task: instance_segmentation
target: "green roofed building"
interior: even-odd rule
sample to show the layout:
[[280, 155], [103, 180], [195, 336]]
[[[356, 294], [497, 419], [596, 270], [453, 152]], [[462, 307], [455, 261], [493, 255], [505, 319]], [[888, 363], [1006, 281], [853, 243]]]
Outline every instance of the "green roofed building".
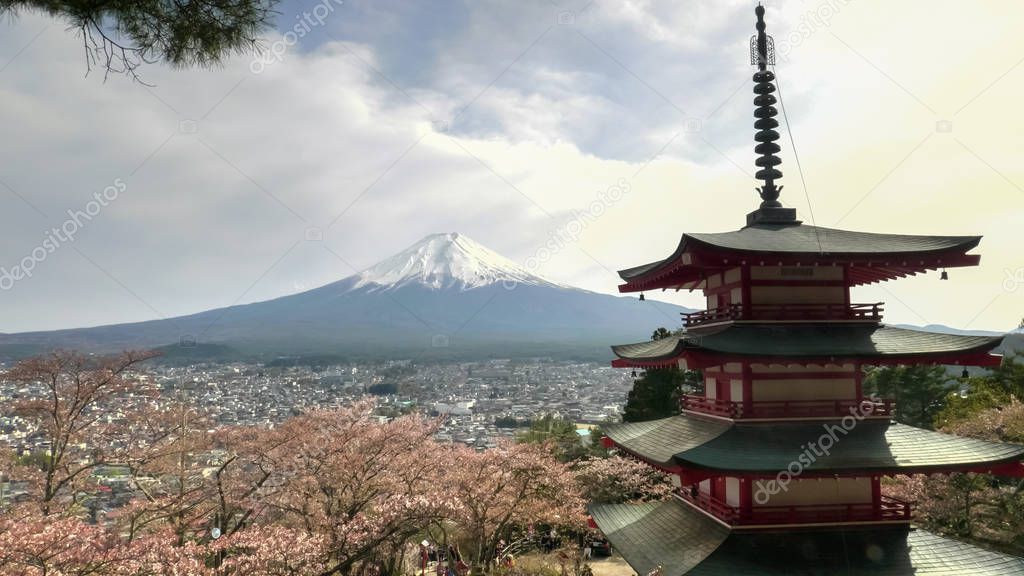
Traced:
[[851, 287], [934, 271], [979, 264], [977, 236], [916, 236], [845, 231], [805, 225], [779, 202], [780, 180], [772, 40], [765, 33], [764, 8], [757, 7], [757, 34], [751, 38], [751, 63], [759, 68], [753, 76], [760, 208], [747, 215], [746, 227], [734, 232], [684, 235], [675, 250], [663, 260], [621, 271], [621, 292], [667, 289], [701, 290], [707, 298], [707, 310], [683, 316], [683, 334], [655, 341], [615, 346], [613, 366], [652, 370], [674, 366], [703, 372], [704, 393], [682, 397], [680, 416], [606, 427], [606, 444], [669, 473], [677, 487], [675, 499], [659, 503], [593, 506], [592, 520], [640, 575], [660, 567], [664, 575], [855, 575], [920, 576], [958, 574], [1024, 576], [1024, 559], [991, 552], [912, 528], [912, 506], [882, 493], [882, 476], [979, 472], [1024, 478], [1024, 447], [958, 437], [893, 423], [894, 401], [864, 395], [862, 380], [864, 366], [920, 364], [994, 366], [1002, 360], [991, 352], [1003, 338], [941, 334], [884, 326], [881, 303], [852, 303]]

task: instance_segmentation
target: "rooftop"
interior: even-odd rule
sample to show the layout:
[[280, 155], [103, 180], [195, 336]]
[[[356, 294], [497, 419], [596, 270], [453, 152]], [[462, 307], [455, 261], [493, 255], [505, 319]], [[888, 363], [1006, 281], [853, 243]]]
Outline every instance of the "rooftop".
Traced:
[[779, 470], [785, 470], [816, 443], [824, 444], [830, 430], [836, 430], [828, 451], [814, 455], [810, 464], [802, 466], [803, 474], [857, 473], [862, 474], [940, 472], [956, 470], [999, 469], [1004, 466], [1023, 472], [1019, 461], [1024, 455], [1024, 446], [960, 437], [884, 421], [864, 420], [847, 429], [837, 420], [830, 424], [819, 422], [743, 424], [685, 414], [652, 421], [611, 425], [606, 428], [605, 435], [618, 446], [647, 461], [666, 468], [683, 467], [690, 469], [734, 472], [740, 474], [774, 476]]
[[794, 574], [841, 574], [851, 576], [948, 576], [952, 574], [969, 574], [973, 576], [1024, 576], [1024, 559], [989, 551], [920, 530], [900, 528], [803, 531], [784, 533], [736, 533], [678, 500], [641, 504], [600, 505], [592, 507], [591, 514], [612, 545], [640, 575], [661, 566], [664, 576], [790, 576]]
[[859, 285], [942, 268], [977, 265], [981, 256], [965, 254], [979, 244], [981, 236], [930, 236], [857, 232], [793, 223], [789, 224], [755, 224], [736, 231], [717, 233], [684, 233], [674, 252], [662, 260], [619, 271], [619, 275], [626, 283], [619, 287], [622, 292], [661, 288], [693, 288], [688, 285], [702, 280], [707, 271], [734, 267], [743, 263], [754, 265], [815, 265], [822, 266], [843, 265], [850, 266], [850, 285]]
[[675, 365], [678, 359], [688, 355], [688, 367], [695, 368], [721, 361], [720, 356], [753, 358], [772, 357], [772, 363], [791, 361], [814, 361], [860, 360], [869, 363], [888, 363], [910, 359], [920, 362], [973, 365], [991, 365], [999, 363], [1001, 357], [987, 354], [1001, 343], [1003, 336], [975, 336], [948, 334], [907, 329], [871, 323], [831, 324], [732, 323], [713, 327], [692, 329], [684, 334], [646, 342], [612, 346], [612, 351], [619, 358], [613, 365], [643, 367]]

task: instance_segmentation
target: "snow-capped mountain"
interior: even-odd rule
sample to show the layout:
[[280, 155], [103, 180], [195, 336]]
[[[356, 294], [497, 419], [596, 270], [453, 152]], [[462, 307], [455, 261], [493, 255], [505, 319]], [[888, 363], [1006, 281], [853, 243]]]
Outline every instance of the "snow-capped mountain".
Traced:
[[171, 356], [195, 357], [208, 353], [216, 356], [267, 357], [310, 355], [383, 358], [553, 356], [610, 359], [609, 344], [646, 340], [657, 326], [676, 328], [685, 308], [655, 301], [596, 293], [551, 282], [459, 233], [430, 235], [406, 249], [361, 272], [319, 288], [266, 301], [228, 307], [170, 319], [69, 330], [0, 335], [0, 359], [24, 356], [59, 347], [101, 352], [161, 347]]
[[498, 283], [555, 286], [559, 285], [530, 272], [523, 267], [461, 234], [453, 232], [430, 235], [403, 251], [357, 274], [353, 289], [366, 288], [392, 290], [411, 284], [418, 284], [435, 289], [471, 289]]

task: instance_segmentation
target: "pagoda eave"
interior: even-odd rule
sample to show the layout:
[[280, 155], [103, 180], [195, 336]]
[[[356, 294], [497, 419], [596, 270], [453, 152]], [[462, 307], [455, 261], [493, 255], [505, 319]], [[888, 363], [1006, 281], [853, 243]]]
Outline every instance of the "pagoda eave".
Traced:
[[[986, 474], [1007, 478], [1024, 478], [1024, 464], [1018, 455], [1007, 460], [980, 464], [954, 465], [942, 465], [923, 467], [904, 466], [895, 468], [890, 466], [843, 468], [804, 472], [799, 476], [803, 479], [830, 479], [844, 477], [893, 477], [920, 474], [930, 475], [960, 473]], [[629, 449], [604, 436], [602, 443], [606, 449], [615, 449], [624, 455], [644, 463], [667, 474], [679, 476], [681, 485], [687, 486], [724, 475], [735, 478], [754, 481], [759, 480], [770, 480], [777, 477], [779, 470], [769, 470], [755, 471], [705, 467], [671, 461], [661, 462]]]
[[848, 269], [846, 285], [855, 286], [914, 275], [932, 270], [979, 265], [980, 255], [965, 253], [978, 245], [980, 236], [938, 237], [863, 233], [801, 225], [753, 226], [733, 232], [710, 234], [684, 234], [676, 250], [663, 260], [619, 271], [619, 275], [625, 282], [617, 288], [623, 293], [661, 289], [696, 289], [710, 275], [739, 266], [778, 266], [843, 267]]
[[[1015, 456], [1008, 459], [978, 464], [953, 465], [947, 464], [928, 466], [902, 466], [898, 467], [886, 466], [839, 468], [804, 472], [800, 475], [800, 479], [828, 479], [846, 477], [894, 477], [920, 474], [929, 475], [960, 473], [986, 474], [1008, 478], [1024, 478], [1024, 463], [1019, 459], [1023, 456]], [[768, 470], [756, 471], [703, 467], [685, 463], [671, 465], [657, 464], [631, 452], [632, 457], [650, 464], [667, 473], [679, 474], [683, 485], [688, 485], [724, 475], [735, 478], [751, 480], [769, 480], [777, 477], [779, 470]]]
[[748, 364], [825, 364], [852, 363], [872, 365], [894, 365], [912, 363], [992, 367], [1000, 365], [1001, 356], [989, 353], [1002, 342], [1003, 336], [977, 336], [949, 334], [893, 327], [875, 323], [784, 323], [736, 321], [714, 326], [701, 326], [681, 334], [653, 341], [613, 346], [612, 351], [618, 358], [612, 362], [614, 367], [653, 368], [675, 366], [688, 369], [701, 369], [739, 360]]
[[918, 255], [886, 255], [880, 258], [857, 256], [821, 254], [817, 253], [785, 256], [743, 253], [739, 252], [722, 252], [712, 255], [685, 254], [691, 258], [679, 258], [667, 265], [642, 276], [630, 279], [617, 287], [620, 293], [631, 293], [654, 290], [694, 290], [699, 288], [706, 277], [734, 267], [751, 265], [770, 266], [844, 267], [848, 269], [847, 286], [860, 286], [950, 268], [977, 266], [980, 262], [980, 255], [967, 254], [949, 255], [922, 258]]
[[765, 355], [717, 354], [686, 351], [671, 357], [655, 359], [640, 359], [618, 358], [611, 360], [611, 366], [617, 368], [631, 368], [652, 369], [678, 367], [693, 370], [698, 370], [737, 361], [760, 364], [772, 365], [791, 364], [804, 366], [853, 363], [872, 366], [882, 366], [916, 364], [982, 367], [997, 367], [1002, 363], [1003, 355], [984, 353], [960, 354], [954, 353], [932, 354], [869, 356], [787, 356]]
[[1024, 446], [964, 438], [883, 421], [862, 419], [853, 414], [826, 422], [796, 422], [765, 424], [746, 424], [687, 414], [657, 420], [608, 426], [606, 438], [629, 454], [664, 470], [676, 470], [697, 478], [725, 475], [750, 478], [772, 478], [803, 457], [799, 477], [902, 475], [924, 473], [974, 472], [1021, 477]]

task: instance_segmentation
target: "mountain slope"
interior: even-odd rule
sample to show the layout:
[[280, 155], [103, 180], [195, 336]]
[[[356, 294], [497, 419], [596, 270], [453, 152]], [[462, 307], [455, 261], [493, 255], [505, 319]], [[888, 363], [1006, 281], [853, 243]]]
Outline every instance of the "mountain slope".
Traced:
[[0, 356], [15, 357], [57, 347], [103, 352], [131, 348], [171, 346], [187, 349], [197, 343], [204, 352], [211, 344], [252, 356], [337, 354], [379, 357], [447, 357], [483, 355], [586, 355], [596, 358], [608, 358], [608, 344], [646, 339], [657, 326], [675, 327], [684, 308], [663, 303], [599, 294], [561, 285], [542, 278], [458, 233], [431, 235], [407, 249], [358, 274], [312, 290], [267, 301], [218, 309], [170, 319], [78, 329], [4, 335], [0, 336]]

